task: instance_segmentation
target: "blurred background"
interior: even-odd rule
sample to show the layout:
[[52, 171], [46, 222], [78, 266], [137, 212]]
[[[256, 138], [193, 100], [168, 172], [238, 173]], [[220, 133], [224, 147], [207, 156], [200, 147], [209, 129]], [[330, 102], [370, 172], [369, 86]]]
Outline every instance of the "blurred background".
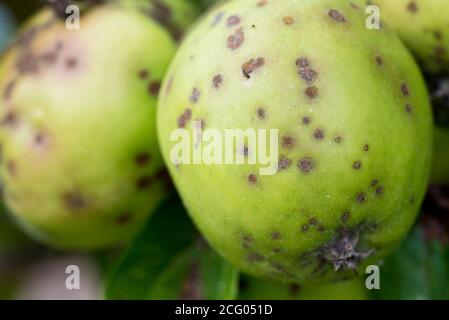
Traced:
[[[0, 209], [0, 299], [98, 299], [102, 297], [100, 276], [101, 258], [81, 253], [69, 253], [52, 251], [39, 245], [29, 238], [16, 227], [7, 214], [5, 209], [1, 204]], [[43, 5], [38, 1], [30, 0], [19, 1], [15, 0], [0, 0], [0, 53], [5, 49], [13, 38], [15, 32], [22, 23]], [[81, 281], [80, 290], [67, 290], [65, 283], [67, 276], [65, 272], [68, 265], [78, 265], [83, 271]]]

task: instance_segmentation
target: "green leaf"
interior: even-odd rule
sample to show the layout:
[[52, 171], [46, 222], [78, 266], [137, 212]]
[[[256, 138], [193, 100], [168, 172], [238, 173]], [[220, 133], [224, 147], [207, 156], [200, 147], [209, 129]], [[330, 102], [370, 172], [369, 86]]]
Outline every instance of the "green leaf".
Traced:
[[5, 208], [0, 203], [0, 254], [16, 253], [34, 250], [38, 246], [30, 239], [32, 238], [27, 237], [23, 231], [18, 228], [7, 213]]
[[206, 10], [214, 5], [220, 1], [218, 0], [189, 0], [187, 1], [199, 7], [203, 10]]
[[192, 252], [191, 248], [189, 248], [175, 257], [172, 262], [161, 274], [149, 289], [146, 299], [153, 300], [174, 300], [182, 297], [184, 284], [188, 275], [189, 271], [192, 267]]
[[378, 299], [391, 299], [412, 300], [435, 299], [449, 299], [449, 248], [442, 246], [439, 242], [435, 241], [427, 244], [424, 240], [420, 228], [416, 227], [410, 234], [397, 251], [385, 260], [384, 265], [380, 268], [381, 289], [373, 292], [374, 297]]
[[237, 269], [230, 264], [209, 247], [204, 244], [199, 246], [201, 251], [200, 258], [200, 270], [202, 282], [203, 295], [206, 299], [213, 300], [232, 300], [237, 298], [238, 292], [239, 273]]
[[430, 265], [433, 267], [429, 270], [430, 286], [431, 298], [441, 300], [445, 299], [445, 300], [449, 299], [449, 249], [444, 247], [441, 243], [437, 241], [433, 241], [430, 245]]
[[106, 282], [105, 296], [109, 299], [145, 299], [149, 297], [154, 298], [160, 293], [162, 299], [173, 295], [173, 283], [169, 286], [166, 280], [170, 270], [178, 270], [182, 264], [182, 257], [193, 243], [196, 236], [196, 231], [185, 211], [178, 197], [173, 197], [168, 200], [158, 209], [142, 231], [126, 250], [124, 255], [113, 268]]
[[238, 271], [211, 249], [204, 241], [199, 238], [197, 233], [178, 197], [172, 197], [158, 209], [142, 231], [125, 251], [123, 255], [113, 267], [107, 279], [105, 293], [107, 299], [176, 299], [180, 298], [191, 299], [197, 299], [201, 298], [226, 300], [236, 298], [238, 294]]

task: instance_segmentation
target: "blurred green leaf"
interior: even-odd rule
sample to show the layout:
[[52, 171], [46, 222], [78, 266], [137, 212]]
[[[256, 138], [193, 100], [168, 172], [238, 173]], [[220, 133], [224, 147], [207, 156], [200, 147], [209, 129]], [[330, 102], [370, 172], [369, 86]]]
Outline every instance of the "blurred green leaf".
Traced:
[[225, 260], [218, 255], [218, 254], [205, 244], [200, 244], [200, 248], [201, 252], [200, 257], [200, 269], [202, 284], [204, 298], [211, 300], [232, 300], [237, 298], [238, 292], [239, 273], [237, 269], [231, 265]]
[[159, 276], [149, 289], [149, 293], [147, 294], [146, 299], [153, 300], [174, 300], [182, 297], [184, 284], [188, 275], [189, 269], [192, 265], [192, 252], [191, 248], [189, 248], [183, 252], [182, 252], [175, 257], [172, 262]]
[[16, 253], [20, 253], [26, 251], [35, 249], [38, 246], [16, 226], [6, 211], [2, 203], [0, 203], [0, 254]]
[[[185, 211], [180, 201], [177, 197], [173, 197], [168, 200], [158, 209], [142, 231], [126, 250], [124, 255], [113, 269], [106, 282], [106, 298], [111, 299], [144, 299], [148, 298], [148, 294], [153, 297], [155, 292], [158, 292], [156, 285], [163, 283], [168, 270], [172, 268], [176, 269], [178, 263], [180, 258], [193, 243], [196, 236], [196, 232]], [[166, 294], [166, 287], [160, 290]]]
[[431, 270], [429, 270], [430, 276], [430, 286], [431, 298], [436, 299], [440, 299], [449, 300], [449, 250], [447, 247], [443, 247], [439, 241], [433, 241], [430, 246], [430, 266], [432, 266]]
[[107, 299], [196, 299], [236, 299], [238, 292], [238, 271], [211, 249], [198, 235], [178, 197], [172, 197], [158, 209], [139, 235], [132, 242], [112, 268], [107, 279], [105, 293]]
[[210, 7], [220, 1], [218, 0], [188, 0], [188, 1], [204, 10], [206, 10]]
[[395, 299], [407, 300], [440, 299], [449, 299], [449, 248], [442, 246], [437, 240], [427, 244], [423, 238], [422, 232], [417, 226], [410, 234], [397, 251], [385, 260], [380, 272], [381, 278], [381, 289], [373, 292], [375, 298], [384, 300]]
[[34, 13], [41, 7], [41, 2], [37, 0], [29, 1], [6, 0], [1, 0], [0, 2], [10, 10], [14, 17], [18, 22], [22, 22], [26, 19], [28, 18]]

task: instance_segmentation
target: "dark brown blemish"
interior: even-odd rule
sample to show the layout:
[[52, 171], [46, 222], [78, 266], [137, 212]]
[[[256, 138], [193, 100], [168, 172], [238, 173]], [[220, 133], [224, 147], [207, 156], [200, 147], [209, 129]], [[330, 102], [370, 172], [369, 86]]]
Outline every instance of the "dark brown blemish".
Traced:
[[366, 143], [363, 147], [363, 151], [367, 152], [368, 150], [369, 152], [369, 145], [367, 144]]
[[163, 184], [170, 189], [173, 187], [172, 182], [170, 176], [168, 172], [165, 168], [158, 170], [155, 175], [155, 179]]
[[288, 158], [283, 155], [282, 155], [279, 160], [278, 165], [278, 170], [281, 171], [287, 169], [291, 164], [291, 159]]
[[16, 113], [13, 111], [8, 111], [4, 117], [1, 121], [0, 124], [3, 125], [7, 126], [12, 127], [16, 125], [18, 121], [18, 117]]
[[300, 159], [297, 164], [298, 167], [302, 172], [307, 173], [313, 170], [314, 166], [314, 163], [312, 159], [310, 158], [302, 158], [304, 159]]
[[7, 163], [7, 169], [10, 176], [13, 177], [16, 175], [17, 171], [17, 166], [15, 161], [13, 160], [9, 160]]
[[301, 77], [306, 83], [310, 85], [311, 84], [315, 81], [318, 75], [316, 71], [311, 68], [311, 64], [309, 59], [304, 57], [303, 57], [296, 60], [296, 65], [298, 68], [298, 72]]
[[29, 46], [32, 42], [40, 30], [40, 26], [31, 26], [20, 34], [19, 35], [17, 42], [18, 45], [22, 47], [29, 47]]
[[373, 254], [374, 250], [372, 249], [365, 251], [361, 251], [357, 250], [360, 238], [360, 231], [344, 228], [338, 231], [338, 234], [325, 245], [321, 247], [315, 252], [313, 252], [314, 256], [318, 255], [322, 262], [331, 264], [335, 271], [344, 270], [342, 271], [355, 270], [362, 260]]
[[384, 192], [384, 187], [381, 185], [377, 187], [375, 192], [376, 192], [377, 195], [382, 195]]
[[169, 6], [168, 6], [160, 0], [152, 0], [151, 2], [152, 6], [147, 14], [158, 23], [166, 29], [175, 40], [179, 40], [182, 35], [182, 31], [179, 26], [174, 23], [172, 19], [172, 12]]
[[18, 59], [16, 63], [16, 68], [18, 73], [23, 75], [24, 74], [34, 74], [38, 72], [39, 70], [39, 66], [38, 59], [33, 54], [29, 52], [24, 52], [26, 53], [21, 54]]
[[161, 83], [158, 81], [154, 81], [150, 83], [148, 87], [148, 90], [151, 95], [157, 97], [159, 93], [161, 87]]
[[413, 13], [416, 13], [418, 11], [418, 7], [416, 2], [414, 1], [410, 1], [412, 2], [409, 2], [407, 6], [407, 10]]
[[306, 81], [307, 84], [311, 84], [316, 80], [317, 74], [314, 70], [310, 69], [303, 69], [305, 70], [300, 70], [300, 75], [303, 80]]
[[253, 240], [252, 236], [248, 235], [249, 234], [245, 234], [242, 236], [243, 242], [242, 246], [244, 249], [248, 249], [250, 248], [253, 241]]
[[284, 24], [289, 26], [295, 23], [295, 19], [291, 16], [284, 16], [283, 18], [283, 22], [286, 23]]
[[124, 213], [123, 213], [117, 217], [116, 222], [121, 225], [126, 224], [131, 221], [131, 214], [127, 212], [126, 212]]
[[140, 166], [144, 166], [148, 164], [150, 162], [151, 158], [151, 157], [148, 153], [142, 152], [144, 153], [140, 153], [135, 156], [135, 163]]
[[334, 20], [340, 23], [345, 23], [346, 21], [345, 17], [337, 10], [336, 9], [332, 9], [328, 11], [328, 16]]
[[358, 192], [360, 193], [357, 193], [356, 197], [356, 201], [359, 203], [364, 203], [366, 200], [366, 194], [362, 192]]
[[296, 284], [292, 284], [289, 286], [289, 290], [290, 296], [295, 297], [299, 294], [300, 290], [300, 285]]
[[299, 58], [298, 58], [296, 62], [297, 67], [301, 69], [308, 69], [310, 66], [311, 65], [309, 60], [307, 58], [303, 57]]
[[16, 84], [16, 82], [15, 80], [11, 80], [6, 86], [3, 92], [3, 99], [7, 101], [8, 100], [11, 98], [12, 94]]
[[377, 65], [382, 66], [384, 65], [384, 61], [382, 57], [378, 55], [376, 57], [375, 55], [375, 60], [377, 64]]
[[436, 39], [436, 40], [441, 41], [443, 37], [443, 35], [441, 31], [439, 30], [435, 30], [433, 33], [433, 34]]
[[250, 252], [252, 253], [248, 254], [247, 259], [250, 262], [260, 262], [265, 260], [265, 257], [257, 253], [253, 252]]
[[401, 86], [401, 92], [404, 94], [402, 95], [408, 96], [410, 93], [408, 85], [406, 83], [402, 83]]
[[320, 232], [324, 232], [325, 228], [322, 224], [320, 224], [318, 220], [315, 218], [310, 218], [307, 224], [303, 225], [301, 228], [301, 232], [306, 232], [312, 227], [316, 227], [317, 231]]
[[182, 115], [178, 118], [177, 123], [178, 121], [178, 127], [181, 128], [185, 128], [187, 122], [191, 120], [192, 113], [191, 109], [185, 109]]
[[37, 145], [42, 145], [46, 142], [47, 138], [45, 134], [43, 133], [39, 133], [34, 136], [34, 143]]
[[245, 38], [242, 26], [240, 28], [236, 30], [234, 34], [230, 35], [227, 40], [227, 47], [233, 50], [234, 50], [240, 47], [241, 46], [245, 39]]
[[266, 115], [266, 110], [261, 107], [259, 107], [256, 111], [257, 117], [261, 120], [265, 119]]
[[235, 26], [239, 24], [241, 20], [237, 15], [233, 15], [229, 17], [228, 16], [227, 22], [227, 26]]
[[25, 30], [25, 31], [20, 33], [18, 38], [14, 45], [17, 44], [18, 46], [23, 47], [20, 49], [28, 49], [31, 45], [35, 37], [42, 31], [48, 28], [56, 22], [57, 20], [54, 15], [53, 16], [37, 25], [32, 26]]
[[149, 75], [149, 74], [148, 70], [140, 70], [138, 73], [139, 78], [143, 80], [147, 79]]
[[280, 247], [275, 247], [277, 248], [273, 248], [272, 251], [273, 253], [278, 254], [283, 252], [284, 250], [284, 249]]
[[412, 113], [413, 109], [412, 105], [408, 103], [407, 103], [404, 108], [407, 113]]
[[275, 262], [270, 261], [270, 263], [269, 261], [270, 267], [274, 268], [277, 272], [281, 272], [281, 273], [286, 271], [285, 265], [284, 267], [282, 264]]
[[256, 175], [254, 174], [250, 174], [247, 179], [249, 184], [252, 185], [256, 184], [258, 181], [258, 179]]
[[251, 243], [253, 242], [253, 238], [249, 235], [243, 235], [243, 241], [247, 243]]
[[373, 179], [371, 183], [371, 187], [372, 185], [373, 187], [377, 185], [379, 182], [377, 179]]
[[302, 118], [302, 123], [305, 125], [309, 125], [311, 122], [311, 117], [307, 116], [306, 116]]
[[349, 211], [345, 211], [341, 216], [341, 221], [345, 223], [349, 220], [350, 214], [350, 212]]
[[63, 193], [62, 198], [64, 203], [67, 208], [71, 210], [78, 211], [83, 209], [87, 206], [87, 202], [84, 197], [80, 194], [75, 192], [68, 192], [64, 194]]
[[249, 79], [252, 72], [257, 69], [261, 67], [265, 64], [265, 60], [263, 57], [259, 57], [256, 59], [251, 59], [244, 63], [241, 68], [242, 68], [242, 72], [247, 79]]
[[136, 183], [136, 187], [140, 190], [146, 189], [152, 184], [153, 180], [154, 179], [150, 176], [143, 176], [139, 178]]
[[73, 57], [70, 57], [66, 59], [65, 64], [66, 68], [69, 69], [73, 69], [78, 65], [78, 61], [77, 59]]
[[199, 91], [196, 87], [194, 88], [193, 89], [189, 99], [191, 103], [196, 103], [198, 102], [201, 95], [201, 91]]
[[324, 129], [319, 128], [315, 129], [315, 130], [313, 134], [314, 138], [320, 140], [324, 139], [325, 135]]
[[285, 148], [292, 148], [294, 145], [294, 139], [292, 137], [288, 136], [283, 136], [282, 139], [282, 147]]
[[212, 85], [215, 89], [219, 89], [221, 86], [223, 82], [223, 78], [221, 74], [218, 74], [214, 76], [212, 80]]
[[[301, 67], [300, 64], [301, 64], [300, 62], [298, 72], [300, 76], [306, 83], [310, 85], [311, 84], [315, 81], [318, 75], [317, 72], [309, 67]], [[297, 61], [297, 65], [298, 65], [298, 61], [302, 60], [301, 59]]]
[[245, 249], [249, 249], [251, 246], [253, 242], [253, 238], [252, 236], [248, 234], [244, 234], [242, 237], [243, 241], [242, 247]]
[[338, 137], [337, 135], [334, 139], [334, 142], [338, 144], [342, 142], [342, 137], [338, 135]]
[[361, 161], [357, 160], [358, 161], [354, 161], [352, 167], [357, 170], [360, 169], [361, 169], [362, 165]]
[[319, 89], [315, 86], [310, 86], [306, 88], [305, 93], [309, 99], [315, 99], [318, 95], [318, 93]]
[[438, 46], [434, 48], [434, 53], [437, 58], [441, 58], [445, 55], [446, 51], [446, 48], [441, 46]]
[[273, 232], [272, 231], [271, 238], [273, 240], [280, 240], [282, 237], [281, 233], [277, 231]]

